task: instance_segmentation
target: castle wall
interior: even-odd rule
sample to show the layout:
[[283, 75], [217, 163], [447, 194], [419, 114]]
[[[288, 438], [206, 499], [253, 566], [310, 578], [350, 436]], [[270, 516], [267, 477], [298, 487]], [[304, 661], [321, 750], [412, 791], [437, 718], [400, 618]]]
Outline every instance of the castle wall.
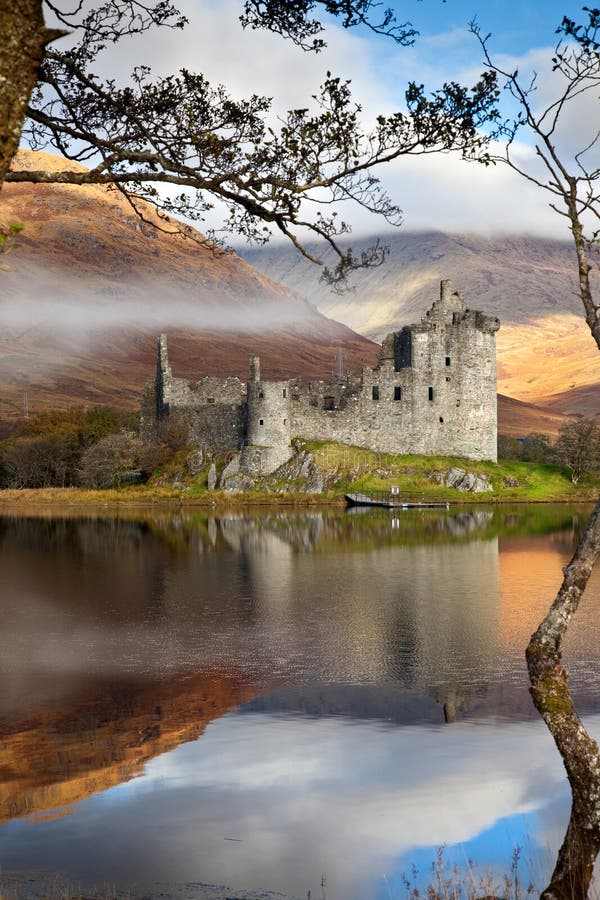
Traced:
[[442, 282], [440, 296], [422, 321], [385, 337], [376, 368], [364, 368], [361, 379], [343, 378], [331, 382], [261, 381], [259, 359], [252, 356], [247, 387], [239, 379], [208, 376], [193, 385], [173, 377], [168, 362], [165, 336], [160, 337], [156, 383], [146, 388], [142, 400], [142, 434], [158, 433], [174, 412], [187, 422], [191, 441], [205, 449], [218, 451], [242, 448], [242, 469], [252, 475], [271, 473], [291, 456], [291, 437], [335, 441], [390, 453], [454, 456], [497, 460], [496, 333], [500, 320], [466, 308], [462, 295], [452, 292], [449, 282]]
[[246, 405], [238, 403], [234, 404], [217, 403], [208, 405], [187, 408], [181, 412], [187, 424], [189, 433], [193, 444], [209, 452], [221, 452], [229, 450], [239, 450], [245, 440], [246, 430]]
[[499, 326], [498, 320], [467, 309], [461, 296], [450, 292], [448, 284], [443, 282], [440, 299], [420, 324], [409, 326], [388, 336], [383, 344], [378, 367], [363, 369], [362, 386], [356, 392], [348, 392], [338, 409], [328, 410], [322, 396], [318, 405], [312, 404], [319, 392], [298, 392], [293, 407], [293, 435], [315, 440], [334, 440], [384, 452], [455, 456], [497, 460], [497, 414], [495, 333]]
[[246, 437], [247, 420], [246, 385], [236, 377], [222, 378], [206, 376], [193, 385], [184, 379], [173, 377], [168, 360], [166, 336], [161, 334], [158, 341], [157, 373], [155, 382], [145, 386], [142, 396], [140, 431], [143, 441], [164, 440], [169, 423], [175, 420], [183, 422], [187, 426], [190, 442], [208, 451], [218, 452], [240, 448]]

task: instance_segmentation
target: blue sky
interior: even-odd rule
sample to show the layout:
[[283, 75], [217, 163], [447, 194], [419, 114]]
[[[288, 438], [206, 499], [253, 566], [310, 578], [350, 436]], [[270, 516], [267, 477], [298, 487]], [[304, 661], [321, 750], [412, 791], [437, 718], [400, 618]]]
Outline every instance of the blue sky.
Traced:
[[554, 31], [565, 14], [578, 20], [583, 4], [557, 0], [547, 0], [543, 3], [532, 1], [515, 3], [504, 0], [487, 0], [483, 3], [470, 0], [406, 0], [402, 3], [394, 2], [384, 4], [396, 10], [399, 22], [409, 20], [422, 36], [443, 33], [462, 28], [471, 20], [476, 17], [485, 31], [493, 34], [495, 44], [500, 51], [521, 54], [535, 46], [546, 45], [554, 40]]
[[492, 32], [498, 41], [514, 52], [522, 52], [539, 42], [541, 34], [550, 34], [565, 14], [573, 15], [578, 13], [582, 5], [558, 0], [512, 3], [505, 0], [488, 0], [484, 3], [477, 3], [470, 0], [449, 0], [445, 4], [435, 0], [418, 0], [412, 4], [415, 8], [415, 19], [426, 24], [427, 30], [448, 30], [453, 27], [460, 27], [476, 15], [483, 27]]
[[[179, 5], [191, 21], [185, 32], [167, 33], [162, 29], [144, 38], [145, 46], [137, 53], [133, 42], [123, 42], [111, 49], [103, 75], [126, 78], [133, 62], [148, 61], [155, 72], [165, 74], [183, 67], [202, 72], [214, 83], [223, 83], [236, 98], [255, 92], [272, 98], [274, 115], [308, 104], [329, 71], [349, 79], [366, 121], [401, 108], [407, 84], [411, 79], [435, 89], [449, 79], [474, 84], [483, 68], [481, 50], [466, 26], [475, 13], [485, 33], [492, 32], [492, 50], [511, 67], [540, 73], [540, 96], [548, 97], [553, 86], [550, 61], [556, 39], [555, 30], [565, 13], [580, 19], [581, 4], [557, 0], [516, 3], [488, 0], [484, 4], [466, 0], [409, 0], [395, 4], [402, 20], [410, 19], [421, 34], [413, 47], [403, 48], [363, 28], [344, 30], [335, 19], [326, 31], [327, 49], [319, 55], [305, 53], [279, 36], [263, 31], [242, 30], [239, 22], [242, 0], [180, 0]], [[405, 157], [379, 171], [383, 184], [404, 213], [404, 227], [411, 230], [435, 229], [489, 235], [522, 233], [570, 239], [562, 220], [548, 208], [548, 196], [503, 167], [464, 163], [454, 156]], [[349, 204], [340, 211], [358, 236], [385, 231], [382, 221]], [[569, 119], [568, 135], [579, 136], [582, 123], [598, 121], [597, 106], [589, 104]], [[519, 148], [526, 163], [533, 161], [532, 147], [525, 140]], [[201, 227], [219, 227], [222, 219], [214, 212]]]

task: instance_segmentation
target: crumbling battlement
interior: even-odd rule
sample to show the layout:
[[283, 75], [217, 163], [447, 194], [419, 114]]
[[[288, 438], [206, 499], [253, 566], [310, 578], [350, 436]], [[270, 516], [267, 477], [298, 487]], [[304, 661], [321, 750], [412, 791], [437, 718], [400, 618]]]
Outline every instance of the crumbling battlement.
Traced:
[[376, 367], [366, 367], [359, 378], [348, 376], [329, 382], [267, 381], [261, 379], [259, 358], [251, 357], [248, 385], [238, 379], [207, 376], [192, 386], [187, 381], [173, 377], [168, 359], [166, 335], [159, 337], [156, 380], [144, 389], [141, 422], [142, 436], [148, 439], [161, 435], [174, 415], [186, 422], [191, 441], [209, 451], [242, 450], [241, 464], [251, 475], [273, 471], [292, 455], [291, 438], [338, 441], [384, 452], [452, 456], [496, 460], [497, 433], [496, 358], [495, 334], [500, 326], [498, 319], [466, 307], [462, 294], [452, 291], [449, 281], [442, 281], [439, 298], [419, 323], [406, 326], [384, 338]]

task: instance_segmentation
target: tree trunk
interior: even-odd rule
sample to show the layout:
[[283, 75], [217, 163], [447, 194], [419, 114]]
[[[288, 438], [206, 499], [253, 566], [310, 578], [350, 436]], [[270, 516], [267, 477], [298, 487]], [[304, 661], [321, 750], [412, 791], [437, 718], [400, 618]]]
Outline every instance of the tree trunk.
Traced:
[[532, 637], [526, 652], [533, 701], [549, 729], [563, 760], [572, 791], [572, 806], [569, 824], [550, 883], [540, 896], [545, 900], [583, 900], [587, 898], [595, 860], [600, 850], [600, 756], [597, 743], [590, 738], [575, 709], [568, 685], [568, 676], [561, 660], [561, 641], [578, 606], [600, 551], [600, 501], [598, 501], [587, 529], [569, 565], [565, 568], [562, 585], [546, 617]]
[[588, 257], [593, 241], [586, 240], [576, 201], [577, 193], [577, 183], [575, 179], [570, 179], [570, 193], [565, 198], [577, 257], [579, 281], [579, 293], [584, 307], [587, 324], [598, 347], [600, 350], [600, 309], [594, 301], [590, 280], [590, 273], [592, 266]]
[[37, 79], [47, 43], [67, 33], [60, 30], [47, 29], [44, 22], [42, 0], [15, 0], [0, 3], [0, 190], [18, 147], [29, 100]]

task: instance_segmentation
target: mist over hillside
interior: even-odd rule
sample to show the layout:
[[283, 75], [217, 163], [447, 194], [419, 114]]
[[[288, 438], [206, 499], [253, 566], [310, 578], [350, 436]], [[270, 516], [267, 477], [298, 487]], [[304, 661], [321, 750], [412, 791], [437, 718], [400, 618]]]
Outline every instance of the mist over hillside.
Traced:
[[[0, 219], [25, 223], [18, 247], [5, 258], [11, 269], [0, 273], [0, 415], [17, 415], [23, 410], [23, 393], [27, 392], [31, 412], [50, 406], [105, 403], [133, 408], [138, 405], [142, 385], [154, 375], [157, 333], [167, 331], [173, 372], [193, 380], [207, 374], [247, 376], [249, 354], [259, 353], [265, 377], [330, 377], [335, 367], [338, 348], [343, 350], [347, 365], [356, 370], [375, 360], [378, 346], [341, 324], [328, 319], [303, 298], [269, 279], [237, 256], [197, 242], [202, 236], [190, 229], [188, 238], [167, 232], [175, 227], [157, 217], [152, 207], [144, 207], [144, 217], [160, 226], [161, 231], [142, 221], [118, 192], [99, 186], [6, 184], [0, 200]], [[49, 154], [20, 151], [23, 163], [36, 168], [79, 167]]]

